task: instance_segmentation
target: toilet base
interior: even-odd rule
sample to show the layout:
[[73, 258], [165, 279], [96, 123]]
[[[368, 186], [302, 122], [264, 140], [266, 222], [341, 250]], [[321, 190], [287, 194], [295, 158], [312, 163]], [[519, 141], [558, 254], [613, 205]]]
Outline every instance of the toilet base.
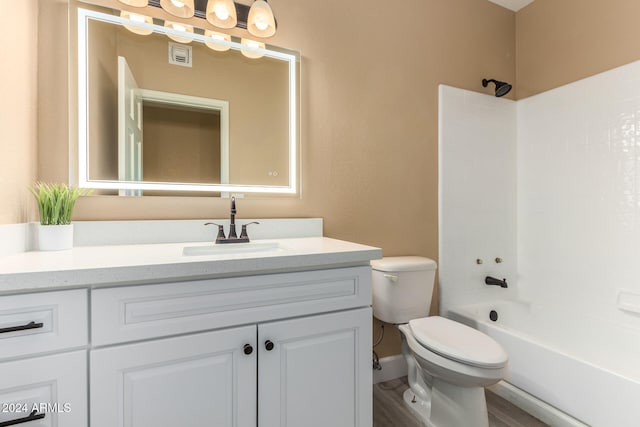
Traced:
[[415, 416], [427, 426], [432, 427], [427, 420], [429, 419], [431, 411], [431, 402], [423, 399], [419, 397], [413, 392], [411, 388], [407, 388], [403, 394], [403, 399], [410, 412]]
[[[434, 404], [421, 398], [413, 392], [411, 387], [404, 391], [403, 398], [405, 404], [412, 414], [417, 418], [427, 427], [488, 427], [488, 417], [483, 387], [461, 387], [449, 384], [435, 379], [434, 389], [432, 389]], [[457, 402], [465, 402], [461, 404]]]
[[488, 416], [486, 404], [484, 387], [463, 387], [456, 385], [434, 378], [431, 396], [431, 411], [428, 423], [429, 427], [466, 427], [470, 426], [479, 427], [488, 427]]

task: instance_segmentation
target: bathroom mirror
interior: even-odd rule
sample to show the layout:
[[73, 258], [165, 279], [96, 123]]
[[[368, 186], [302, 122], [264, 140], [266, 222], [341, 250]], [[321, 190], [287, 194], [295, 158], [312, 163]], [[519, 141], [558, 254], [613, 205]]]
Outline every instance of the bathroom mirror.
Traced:
[[299, 56], [297, 52], [271, 47], [247, 47], [234, 37], [229, 41], [210, 38], [202, 30], [186, 33], [165, 27], [161, 20], [143, 23], [127, 19], [114, 10], [98, 11], [78, 8], [78, 142], [77, 185], [129, 196], [164, 194], [175, 191], [207, 195], [213, 193], [296, 193], [298, 176], [298, 106]]

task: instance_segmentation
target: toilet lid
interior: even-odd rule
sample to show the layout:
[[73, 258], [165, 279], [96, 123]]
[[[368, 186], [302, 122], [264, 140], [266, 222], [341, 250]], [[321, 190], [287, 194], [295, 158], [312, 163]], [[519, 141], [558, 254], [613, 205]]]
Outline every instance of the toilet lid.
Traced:
[[470, 365], [480, 367], [497, 368], [504, 367], [509, 357], [504, 350], [495, 340], [475, 329], [457, 322], [438, 316], [410, 320], [409, 325], [414, 336], [419, 343], [431, 351], [449, 359]]

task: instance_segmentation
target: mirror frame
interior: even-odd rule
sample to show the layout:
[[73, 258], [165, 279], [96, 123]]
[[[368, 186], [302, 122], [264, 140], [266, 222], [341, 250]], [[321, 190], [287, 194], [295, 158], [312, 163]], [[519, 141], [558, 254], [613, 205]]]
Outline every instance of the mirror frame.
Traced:
[[[218, 43], [236, 50], [245, 50], [258, 52], [268, 57], [282, 60], [288, 62], [289, 80], [289, 184], [284, 186], [191, 183], [97, 180], [89, 178], [88, 101], [88, 47], [87, 38], [90, 19], [121, 25], [125, 24], [150, 29], [158, 33], [181, 35], [178, 31], [153, 24], [140, 23], [105, 13], [81, 8], [77, 8], [78, 23], [77, 33], [78, 59], [78, 104], [77, 115], [78, 119], [77, 164], [77, 186], [83, 188], [110, 190], [151, 190], [188, 192], [253, 193], [295, 194], [298, 190], [298, 115], [298, 84], [297, 67], [301, 57], [297, 52], [285, 51], [269, 46], [264, 49], [244, 46], [237, 42], [220, 40]], [[201, 42], [211, 42], [211, 39], [197, 33], [190, 33], [188, 37]]]

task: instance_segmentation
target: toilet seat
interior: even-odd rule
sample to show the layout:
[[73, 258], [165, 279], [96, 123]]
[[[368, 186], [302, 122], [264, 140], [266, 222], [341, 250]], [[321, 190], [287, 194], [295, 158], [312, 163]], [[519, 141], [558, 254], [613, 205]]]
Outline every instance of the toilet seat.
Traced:
[[467, 326], [439, 316], [431, 316], [422, 318], [410, 320], [409, 324], [412, 334], [418, 343], [430, 351], [451, 360], [468, 365], [483, 368], [502, 368], [507, 364], [508, 356], [501, 346], [490, 337], [477, 330]]

